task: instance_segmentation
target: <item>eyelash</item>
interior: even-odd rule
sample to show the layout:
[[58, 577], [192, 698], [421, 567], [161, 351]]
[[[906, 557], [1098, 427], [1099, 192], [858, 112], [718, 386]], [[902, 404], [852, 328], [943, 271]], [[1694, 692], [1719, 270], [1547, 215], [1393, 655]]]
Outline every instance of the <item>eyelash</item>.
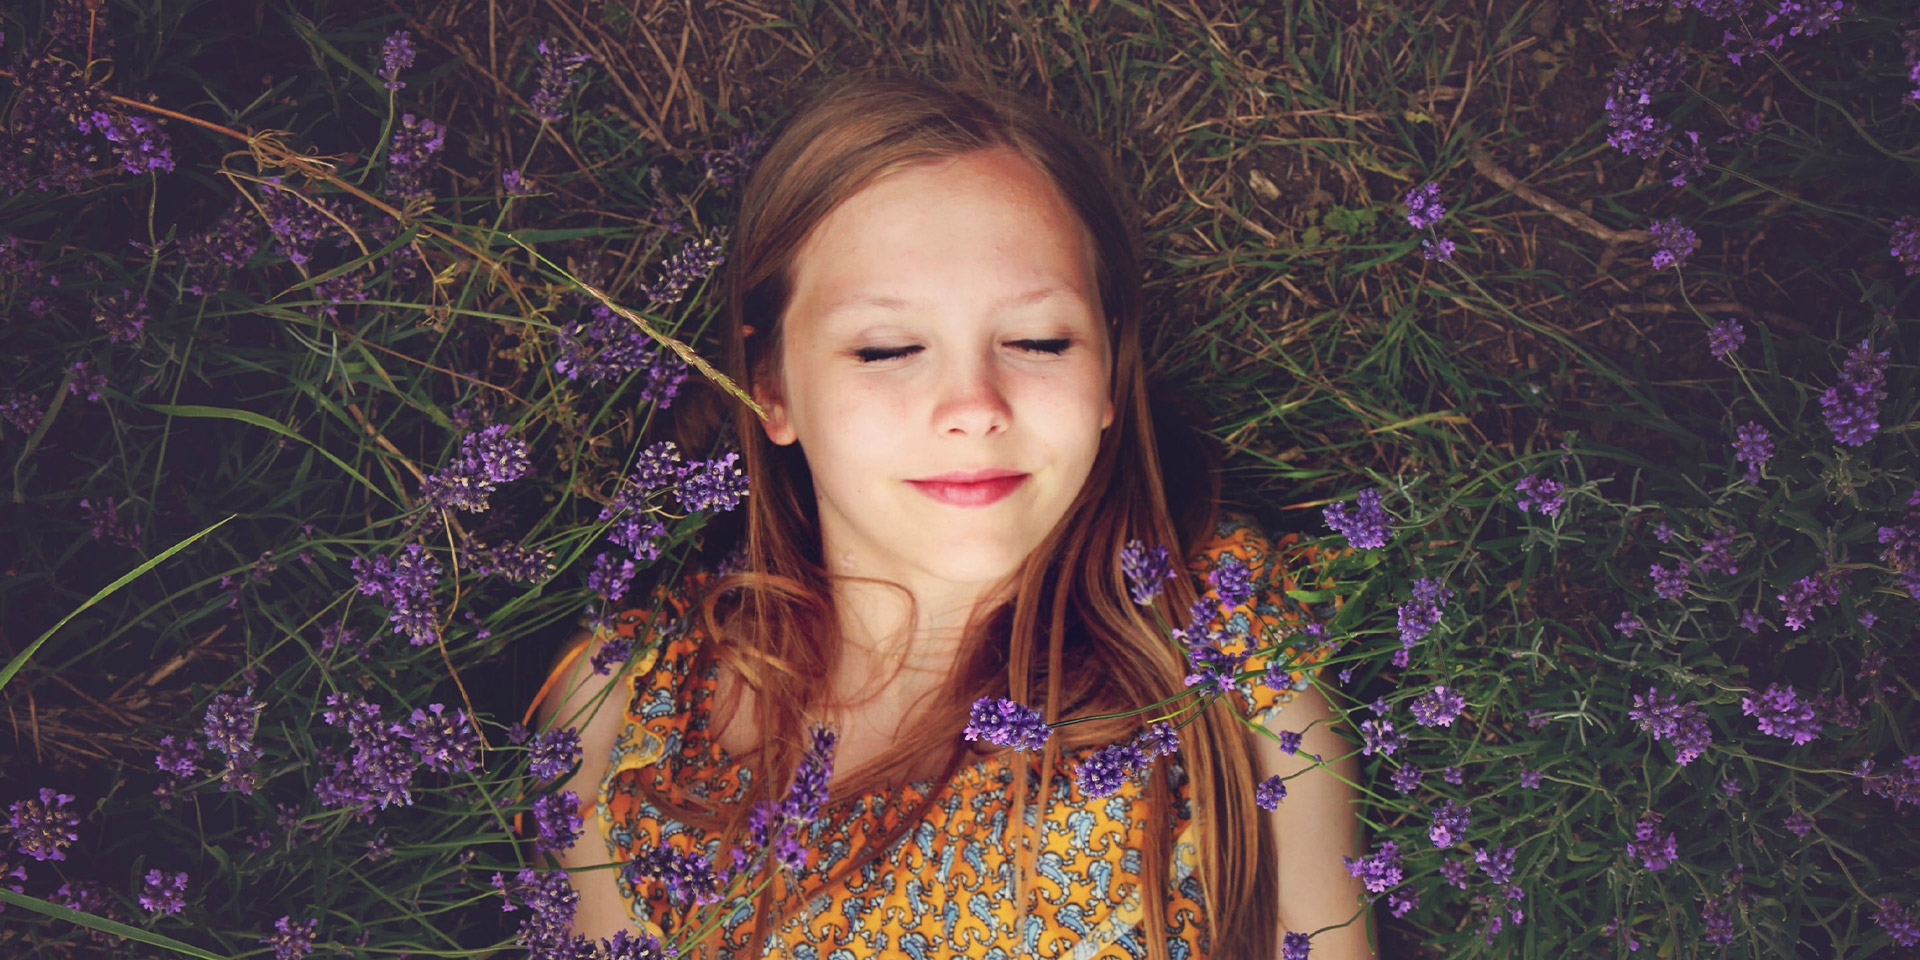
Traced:
[[[862, 364], [876, 363], [905, 356], [909, 352], [921, 348], [914, 346], [899, 348], [864, 348], [855, 351], [855, 355]], [[1072, 344], [1071, 339], [1048, 339], [1013, 341], [1014, 345], [1033, 345], [1028, 348], [1033, 352], [1044, 353], [1056, 356], [1065, 352]]]

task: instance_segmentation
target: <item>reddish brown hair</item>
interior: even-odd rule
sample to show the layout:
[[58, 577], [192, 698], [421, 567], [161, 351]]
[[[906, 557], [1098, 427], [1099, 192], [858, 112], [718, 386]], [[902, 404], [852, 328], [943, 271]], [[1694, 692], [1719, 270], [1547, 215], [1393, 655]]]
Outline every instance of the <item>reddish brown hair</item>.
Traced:
[[[973, 617], [944, 701], [920, 705], [919, 738], [863, 771], [842, 771], [833, 798], [856, 795], [902, 780], [918, 757], [947, 755], [943, 785], [964, 765], [1006, 749], [962, 739], [970, 704], [982, 696], [1005, 696], [1040, 708], [1048, 722], [1138, 709], [1184, 690], [1185, 661], [1131, 597], [1117, 558], [1129, 538], [1166, 546], [1183, 559], [1214, 531], [1218, 507], [1217, 450], [1171, 392], [1149, 382], [1141, 344], [1141, 255], [1136, 213], [1104, 153], [1040, 105], [1016, 93], [971, 81], [941, 81], [867, 70], [818, 86], [787, 121], [747, 181], [722, 278], [724, 371], [743, 387], [780, 392], [777, 376], [796, 256], [811, 230], [842, 202], [887, 173], [992, 148], [1014, 149], [1054, 184], [1095, 246], [1097, 285], [1114, 361], [1110, 395], [1116, 411], [1084, 487], [1057, 525], [1000, 587], [1010, 600]], [[730, 416], [751, 488], [741, 507], [709, 524], [708, 552], [744, 537], [744, 560], [708, 590], [698, 606], [709, 637], [694, 673], [721, 659], [755, 692], [757, 730], [776, 732], [738, 760], [752, 771], [749, 795], [738, 804], [683, 807], [640, 785], [664, 815], [720, 837], [723, 852], [741, 843], [747, 815], [759, 799], [779, 800], [799, 763], [809, 719], [820, 715], [840, 649], [830, 572], [822, 562], [816, 502], [803, 451], [770, 443], [750, 408], [703, 388], [679, 411], [681, 444], [697, 451]], [[1181, 762], [1189, 778], [1211, 955], [1262, 958], [1274, 954], [1278, 890], [1268, 821], [1252, 802], [1254, 772], [1243, 725], [1223, 700], [1181, 729]], [[1141, 715], [1076, 724], [1055, 730], [1042, 756], [1016, 752], [1009, 835], [1019, 847], [1015, 903], [1026, 912], [1038, 839], [1025, 829], [1026, 777], [1038, 776], [1041, 803], [1050, 797], [1060, 752], [1132, 738], [1147, 718]], [[1170, 883], [1173, 797], [1162, 758], [1148, 774], [1145, 892]], [[937, 788], [891, 832], [826, 879], [840, 884], [907, 834], [943, 792]], [[1166, 623], [1182, 624], [1198, 595], [1194, 581], [1182, 574], [1154, 602]], [[1166, 899], [1146, 895], [1142, 933], [1154, 960], [1166, 959]], [[758, 949], [778, 913], [775, 883], [756, 902], [752, 944]], [[1063, 670], [1064, 662], [1100, 664], [1103, 670]], [[708, 734], [716, 737], [731, 717], [716, 716]]]

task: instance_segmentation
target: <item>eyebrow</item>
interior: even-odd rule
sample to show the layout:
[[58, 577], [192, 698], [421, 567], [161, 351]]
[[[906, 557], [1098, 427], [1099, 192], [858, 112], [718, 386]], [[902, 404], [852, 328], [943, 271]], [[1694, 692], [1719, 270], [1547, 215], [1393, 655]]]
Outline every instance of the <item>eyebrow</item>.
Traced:
[[[821, 312], [819, 317], [823, 321], [864, 308], [875, 308], [897, 312], [912, 306], [909, 302], [898, 298], [878, 295], [866, 295], [845, 299], [830, 305]], [[1078, 294], [1068, 288], [1050, 285], [1007, 297], [995, 303], [991, 309], [996, 312], [1027, 305], [1056, 297], [1067, 297], [1079, 299]]]

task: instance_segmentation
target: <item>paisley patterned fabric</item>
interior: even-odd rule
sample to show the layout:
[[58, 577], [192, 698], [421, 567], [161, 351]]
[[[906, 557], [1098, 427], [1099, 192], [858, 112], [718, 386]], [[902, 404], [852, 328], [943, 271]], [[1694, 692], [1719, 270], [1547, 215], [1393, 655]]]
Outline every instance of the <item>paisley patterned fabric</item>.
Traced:
[[[936, 786], [930, 778], [887, 792], [835, 800], [797, 837], [810, 851], [807, 868], [793, 878], [807, 903], [785, 911], [786, 920], [759, 949], [749, 949], [751, 907], [743, 903], [721, 920], [725, 945], [719, 957], [781, 956], [810, 960], [851, 960], [879, 955], [932, 959], [1055, 957], [1096, 960], [1145, 957], [1142, 859], [1149, 809], [1140, 777], [1107, 798], [1087, 799], [1074, 785], [1072, 771], [1091, 749], [1063, 756], [1053, 776], [1048, 827], [1036, 866], [1037, 906], [1020, 930], [1013, 894], [1017, 857], [1010, 827], [1012, 758], [996, 756], [959, 770], [921, 821], [890, 850], [829, 894], [810, 894], [832, 870], [859, 854]], [[678, 583], [659, 588], [645, 605], [619, 613], [610, 632], [633, 638], [640, 660], [633, 665], [624, 721], [597, 796], [583, 801], [584, 844], [603, 838], [611, 858], [621, 862], [664, 841], [682, 852], [698, 850], [718, 866], [729, 852], [643, 801], [635, 786], [641, 776], [669, 797], [738, 801], [752, 777], [707, 735], [717, 667], [692, 677], [688, 665], [702, 639], [693, 605], [714, 577], [696, 568]], [[1282, 585], [1224, 610], [1229, 653], [1278, 642], [1306, 665], [1322, 663], [1331, 651], [1295, 630], [1331, 616], [1341, 601], [1307, 607], [1283, 592], [1328, 586], [1316, 569], [1329, 558], [1291, 533], [1272, 541], [1242, 518], [1229, 517], [1188, 567], [1201, 581], [1218, 564], [1245, 564], [1257, 585], [1273, 579]], [[1209, 956], [1187, 778], [1175, 755], [1162, 765], [1174, 795], [1176, 841], [1169, 876], [1148, 887], [1168, 899], [1168, 948], [1174, 960]], [[638, 930], [665, 938], [679, 935], [694, 909], [672, 907], [657, 880], [630, 886], [609, 871], [585, 875], [589, 882], [616, 883]], [[1231, 695], [1244, 713], [1264, 723], [1295, 695], [1259, 685], [1256, 675]], [[1036, 822], [1038, 776], [1027, 787], [1026, 821]], [[585, 648], [585, 641], [565, 653], [553, 673], [560, 674]], [[1241, 669], [1263, 671], [1269, 658], [1255, 655]], [[1293, 671], [1293, 690], [1308, 689], [1306, 673]], [[657, 599], [662, 627], [647, 630]], [[1016, 753], [1025, 763], [1038, 765], [1037, 754]]]

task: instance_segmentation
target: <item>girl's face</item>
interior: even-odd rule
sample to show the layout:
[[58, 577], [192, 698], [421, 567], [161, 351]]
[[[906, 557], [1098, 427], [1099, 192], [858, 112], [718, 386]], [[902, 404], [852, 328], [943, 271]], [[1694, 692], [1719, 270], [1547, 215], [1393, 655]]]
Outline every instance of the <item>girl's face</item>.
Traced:
[[[1110, 347], [1094, 274], [1093, 247], [1078, 219], [1048, 181], [1019, 154], [1000, 147], [933, 166], [901, 170], [866, 187], [828, 215], [809, 236], [796, 259], [793, 294], [784, 316], [783, 396], [756, 396], [769, 415], [762, 425], [775, 444], [801, 443], [816, 490], [825, 559], [832, 571], [893, 578], [943, 610], [1012, 571], [1052, 529], [1082, 489], [1114, 410], [1108, 398]], [[912, 480], [997, 467], [1028, 475], [1009, 494], [983, 507], [942, 502]]]

